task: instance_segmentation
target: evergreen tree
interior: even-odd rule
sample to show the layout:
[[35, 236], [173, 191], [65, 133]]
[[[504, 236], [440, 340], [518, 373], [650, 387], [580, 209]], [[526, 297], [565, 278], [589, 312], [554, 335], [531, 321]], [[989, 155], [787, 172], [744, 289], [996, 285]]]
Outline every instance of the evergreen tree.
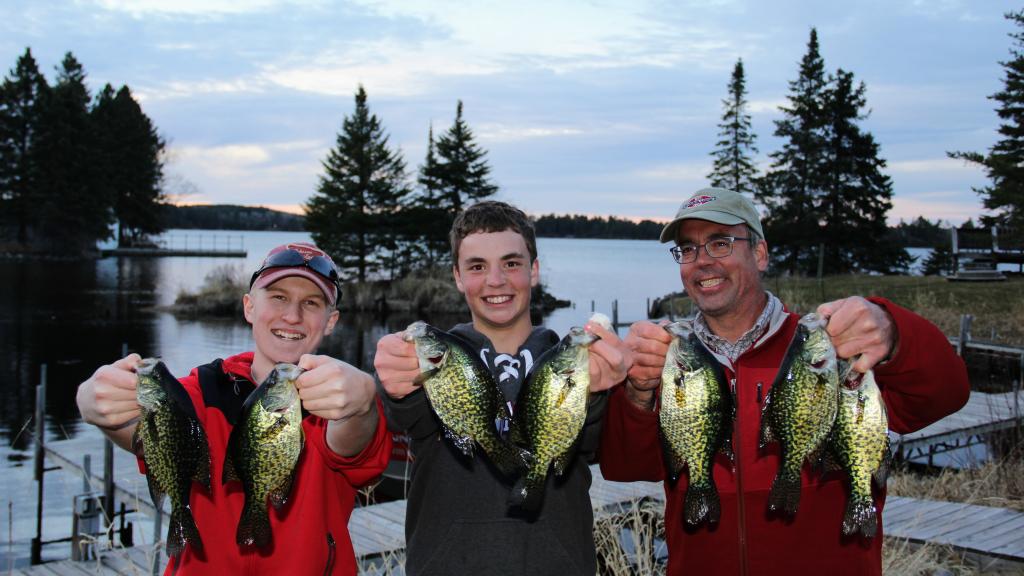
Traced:
[[922, 270], [922, 274], [927, 275], [951, 275], [954, 273], [952, 252], [949, 243], [935, 246], [923, 264]]
[[26, 245], [29, 240], [29, 230], [38, 222], [37, 171], [34, 166], [42, 103], [46, 98], [49, 87], [45, 78], [40, 72], [30, 48], [26, 48], [25, 53], [19, 57], [15, 67], [4, 80], [0, 90], [0, 226], [11, 229], [18, 244]]
[[823, 109], [826, 82], [824, 61], [820, 55], [816, 30], [812, 28], [806, 55], [802, 58], [798, 79], [790, 82], [789, 105], [780, 107], [785, 117], [776, 121], [775, 136], [785, 140], [782, 149], [769, 155], [773, 160], [770, 171], [761, 181], [755, 196], [768, 210], [763, 223], [767, 237], [771, 239], [773, 256], [780, 265], [791, 273], [813, 270], [816, 266], [821, 218], [814, 203], [826, 186], [822, 170], [825, 159], [826, 136], [825, 131], [826, 118]]
[[451, 220], [448, 211], [441, 204], [443, 167], [437, 160], [432, 124], [428, 132], [428, 147], [424, 162], [420, 167], [418, 176], [419, 192], [412, 205], [411, 218], [421, 239], [420, 251], [422, 267], [431, 268], [444, 261], [450, 252], [448, 237]]
[[334, 147], [323, 162], [325, 174], [320, 177], [317, 190], [308, 202], [306, 225], [316, 243], [330, 253], [341, 270], [360, 282], [365, 281], [380, 268], [395, 247], [396, 233], [396, 215], [410, 191], [406, 182], [405, 164], [399, 152], [391, 150], [379, 119], [368, 111], [366, 90], [361, 85], [355, 96], [355, 110], [352, 116], [345, 117]]
[[865, 119], [866, 89], [863, 83], [855, 84], [852, 73], [839, 69], [830, 81], [824, 93], [823, 115], [826, 120], [824, 158], [820, 169], [826, 184], [815, 202], [815, 209], [820, 215], [821, 228], [818, 236], [825, 245], [825, 268], [830, 274], [864, 270], [888, 273], [907, 268], [911, 260], [905, 249], [890, 240], [885, 216], [891, 208], [892, 187], [890, 178], [881, 171], [887, 163], [879, 157], [879, 148], [872, 135], [859, 129], [858, 122]]
[[[1024, 230], [1024, 50], [1024, 32], [1010, 33], [1016, 44], [1010, 51], [1013, 59], [1001, 63], [1005, 70], [1004, 89], [989, 97], [999, 103], [996, 110], [1002, 122], [997, 130], [1002, 137], [991, 149], [987, 156], [974, 152], [950, 152], [948, 156], [962, 159], [985, 167], [991, 185], [973, 190], [983, 197], [983, 206], [988, 210], [997, 211], [994, 216], [981, 218], [984, 226], [1002, 225]], [[1011, 20], [1019, 27], [1024, 28], [1024, 11], [1005, 13], [1005, 18]]]
[[58, 68], [55, 86], [48, 94], [43, 109], [37, 158], [40, 177], [38, 181], [42, 236], [50, 249], [64, 253], [81, 253], [95, 251], [95, 241], [110, 238], [110, 226], [113, 222], [112, 199], [98, 186], [95, 165], [95, 139], [89, 112], [90, 95], [85, 83], [86, 75], [82, 66], [69, 51]]
[[451, 128], [436, 141], [436, 152], [440, 160], [437, 164], [436, 178], [439, 194], [439, 205], [447, 210], [452, 220], [468, 205], [491, 196], [498, 192], [498, 187], [490, 182], [488, 178], [490, 170], [485, 158], [486, 154], [473, 140], [472, 131], [463, 119], [463, 103], [458, 101], [456, 119]]
[[739, 192], [753, 194], [755, 189], [756, 169], [750, 155], [758, 151], [754, 144], [756, 137], [751, 131], [751, 117], [746, 111], [746, 90], [743, 64], [741, 58], [736, 64], [728, 88], [728, 98], [722, 101], [724, 108], [717, 147], [712, 153], [714, 160], [712, 172], [708, 175], [712, 186], [726, 188]]
[[117, 230], [118, 245], [130, 245], [145, 237], [162, 231], [161, 213], [163, 169], [163, 153], [165, 143], [133, 97], [128, 87], [124, 86], [115, 93], [111, 85], [107, 84], [99, 95], [91, 113], [96, 137], [96, 169], [100, 176], [97, 180], [103, 191], [102, 195], [113, 199], [114, 211], [118, 223]]

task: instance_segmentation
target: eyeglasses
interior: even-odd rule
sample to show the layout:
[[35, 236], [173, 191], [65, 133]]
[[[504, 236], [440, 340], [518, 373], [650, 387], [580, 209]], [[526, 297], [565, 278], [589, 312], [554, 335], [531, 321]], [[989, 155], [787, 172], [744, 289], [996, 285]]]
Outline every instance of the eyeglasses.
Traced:
[[296, 250], [288, 249], [274, 254], [268, 257], [257, 271], [253, 273], [250, 282], [250, 290], [261, 274], [265, 271], [272, 268], [293, 267], [300, 266], [309, 268], [318, 274], [330, 280], [335, 287], [339, 296], [341, 292], [340, 285], [340, 280], [337, 270], [331, 261], [326, 256], [315, 256], [307, 260], [303, 254]]
[[684, 264], [691, 263], [697, 260], [699, 248], [703, 247], [708, 255], [713, 258], [723, 258], [732, 254], [734, 241], [741, 240], [752, 241], [751, 237], [719, 236], [712, 239], [703, 244], [688, 243], [670, 248], [669, 250], [677, 263]]

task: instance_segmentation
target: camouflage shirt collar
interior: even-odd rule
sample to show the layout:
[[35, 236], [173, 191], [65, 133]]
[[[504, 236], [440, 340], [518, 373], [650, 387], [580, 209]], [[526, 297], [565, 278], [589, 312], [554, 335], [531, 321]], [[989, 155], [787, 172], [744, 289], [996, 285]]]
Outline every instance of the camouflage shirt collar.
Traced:
[[716, 355], [727, 359], [732, 363], [745, 352], [753, 347], [768, 331], [769, 327], [776, 323], [777, 317], [784, 313], [784, 308], [780, 300], [771, 293], [766, 290], [767, 300], [766, 305], [752, 327], [733, 343], [714, 334], [708, 325], [702, 313], [698, 311], [693, 322], [693, 329], [698, 338]]

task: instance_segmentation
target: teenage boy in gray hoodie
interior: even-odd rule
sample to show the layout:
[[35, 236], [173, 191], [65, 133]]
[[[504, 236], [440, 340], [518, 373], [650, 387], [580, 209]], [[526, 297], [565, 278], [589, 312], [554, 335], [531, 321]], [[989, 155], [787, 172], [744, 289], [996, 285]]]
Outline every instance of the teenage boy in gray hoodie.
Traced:
[[[615, 333], [589, 323], [586, 329], [602, 338], [590, 347], [591, 398], [579, 448], [562, 477], [549, 473], [542, 506], [536, 514], [528, 514], [506, 504], [514, 479], [505, 478], [478, 450], [472, 461], [439, 436], [440, 424], [420, 386], [413, 382], [420, 372], [414, 345], [397, 333], [379, 339], [374, 364], [385, 392], [385, 407], [389, 422], [410, 434], [414, 458], [406, 518], [406, 573], [412, 576], [464, 574], [590, 576], [597, 571], [592, 531], [593, 517], [589, 492], [591, 476], [588, 464], [596, 453], [608, 389], [624, 380], [633, 358]], [[530, 317], [530, 290], [540, 281], [534, 228], [525, 213], [503, 202], [484, 201], [469, 207], [456, 218], [450, 233], [454, 281], [468, 304], [473, 322], [456, 325], [450, 332], [469, 342], [491, 370], [514, 413], [514, 403], [536, 359], [560, 340], [556, 332], [532, 325]]]

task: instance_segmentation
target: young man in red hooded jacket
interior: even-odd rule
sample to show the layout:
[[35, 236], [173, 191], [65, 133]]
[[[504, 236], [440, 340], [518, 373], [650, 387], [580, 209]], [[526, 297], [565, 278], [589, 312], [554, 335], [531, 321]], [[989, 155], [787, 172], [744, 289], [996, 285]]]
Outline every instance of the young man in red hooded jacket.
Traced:
[[[182, 553], [169, 561], [166, 574], [314, 574], [353, 575], [358, 572], [347, 527], [358, 488], [376, 480], [385, 469], [392, 445], [371, 376], [350, 365], [326, 356], [314, 355], [324, 336], [331, 333], [339, 315], [336, 305], [340, 292], [338, 274], [332, 259], [313, 244], [299, 242], [273, 248], [252, 277], [249, 292], [243, 296], [244, 316], [251, 325], [256, 349], [198, 367], [180, 381], [188, 392], [207, 438], [211, 460], [211, 494], [194, 482], [189, 503], [203, 543], [201, 549], [188, 544]], [[302, 423], [305, 439], [288, 500], [280, 511], [269, 506], [272, 542], [264, 548], [236, 544], [236, 530], [245, 500], [240, 482], [221, 482], [228, 439], [247, 395], [281, 362], [294, 363], [305, 370], [295, 381], [303, 409], [308, 412]], [[136, 398], [138, 354], [132, 354], [110, 365], [103, 366], [78, 388], [77, 402], [84, 420], [99, 427], [115, 443], [129, 451], [140, 412]]]
[[[802, 473], [802, 496], [794, 518], [768, 513], [768, 495], [779, 465], [778, 443], [759, 449], [761, 411], [800, 318], [762, 287], [761, 275], [768, 267], [768, 249], [755, 207], [744, 195], [717, 187], [699, 190], [681, 206], [675, 218], [662, 230], [661, 243], [672, 242], [683, 285], [699, 310], [693, 324], [695, 334], [723, 367], [734, 395], [736, 410], [732, 440], [736, 463], [718, 454], [712, 471], [721, 499], [720, 522], [690, 527], [685, 523], [683, 505], [688, 483], [685, 472], [676, 483], [666, 482], [665, 524], [669, 575], [817, 574], [863, 576], [881, 574], [882, 530], [872, 538], [843, 536], [841, 527], [848, 493], [841, 473], [821, 477], [806, 465]], [[925, 319], [882, 298], [863, 298], [855, 296], [819, 305], [816, 313], [829, 320], [826, 329], [840, 358], [855, 358], [852, 368], [863, 373], [872, 369], [888, 410], [889, 429], [902, 434], [917, 430], [963, 407], [970, 392], [965, 368], [942, 333]], [[608, 480], [666, 480], [658, 429], [657, 392], [671, 336], [663, 328], [647, 321], [633, 324], [625, 341], [635, 356], [625, 384], [614, 390], [608, 404], [600, 447], [601, 470]], [[885, 492], [875, 498], [879, 528]]]

